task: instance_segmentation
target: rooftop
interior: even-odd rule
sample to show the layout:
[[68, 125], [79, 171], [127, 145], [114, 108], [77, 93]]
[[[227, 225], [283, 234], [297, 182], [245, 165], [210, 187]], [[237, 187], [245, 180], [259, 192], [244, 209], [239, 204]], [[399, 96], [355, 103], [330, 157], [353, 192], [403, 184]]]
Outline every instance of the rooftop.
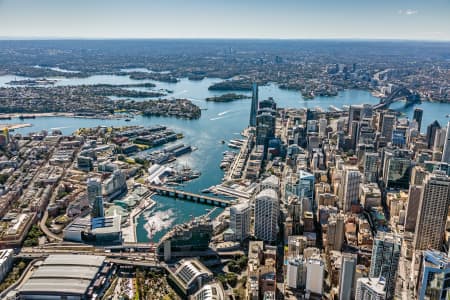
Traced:
[[43, 263], [31, 276], [20, 289], [18, 293], [35, 294], [66, 294], [84, 295], [88, 289], [104, 262], [105, 257], [101, 256], [85, 255], [50, 255]]

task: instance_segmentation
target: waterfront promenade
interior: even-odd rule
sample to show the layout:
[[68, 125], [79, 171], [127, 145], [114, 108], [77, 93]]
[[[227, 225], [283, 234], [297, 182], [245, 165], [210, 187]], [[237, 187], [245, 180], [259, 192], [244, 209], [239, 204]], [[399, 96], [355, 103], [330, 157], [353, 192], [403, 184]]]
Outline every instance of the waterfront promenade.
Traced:
[[129, 225], [125, 227], [122, 228], [122, 233], [123, 241], [126, 243], [136, 243], [137, 241], [136, 230], [136, 218], [144, 211], [148, 209], [151, 209], [156, 203], [155, 201], [150, 198], [155, 194], [153, 193], [146, 198], [141, 201], [141, 203], [132, 210], [129, 216]]

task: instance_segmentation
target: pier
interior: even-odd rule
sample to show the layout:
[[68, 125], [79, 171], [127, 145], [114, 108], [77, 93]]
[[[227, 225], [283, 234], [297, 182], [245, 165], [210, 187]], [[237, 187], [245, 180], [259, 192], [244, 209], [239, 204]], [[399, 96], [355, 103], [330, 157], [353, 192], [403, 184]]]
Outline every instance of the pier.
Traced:
[[148, 188], [153, 191], [160, 195], [194, 202], [204, 204], [221, 207], [227, 207], [233, 204], [233, 201], [207, 196], [179, 190], [162, 186], [152, 185], [147, 185]]

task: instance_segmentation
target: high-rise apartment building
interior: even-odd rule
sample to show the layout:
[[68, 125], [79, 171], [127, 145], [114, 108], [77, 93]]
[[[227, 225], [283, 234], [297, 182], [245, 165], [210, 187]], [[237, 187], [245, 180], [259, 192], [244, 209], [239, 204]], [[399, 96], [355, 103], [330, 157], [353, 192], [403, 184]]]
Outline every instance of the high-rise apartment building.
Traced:
[[103, 197], [101, 196], [97, 196], [92, 206], [92, 210], [91, 213], [93, 218], [105, 217], [104, 216]]
[[102, 186], [101, 182], [99, 178], [89, 178], [87, 182], [87, 195], [89, 203], [91, 207], [91, 213], [92, 217], [96, 218], [97, 217], [104, 217], [103, 203], [102, 190]]
[[259, 239], [265, 241], [272, 242], [276, 240], [278, 232], [279, 201], [277, 192], [272, 189], [264, 189], [255, 197], [254, 222], [254, 228], [255, 236]]
[[427, 174], [423, 183], [424, 187], [422, 192], [419, 206], [417, 222], [415, 232], [414, 244], [416, 250], [435, 249], [440, 249], [442, 245], [443, 235], [445, 231], [445, 227], [450, 199], [450, 178], [445, 173], [437, 171], [438, 172]]
[[397, 276], [397, 272], [400, 256], [401, 244], [402, 242], [400, 237], [396, 236], [391, 233], [379, 232], [374, 240], [372, 252], [370, 271], [369, 275], [373, 278], [377, 278], [381, 277], [385, 279], [386, 299], [393, 299], [395, 292], [395, 285]]
[[248, 203], [242, 203], [235, 205], [230, 208], [230, 229], [233, 230], [236, 241], [243, 241], [248, 237], [250, 233], [251, 211], [250, 207]]

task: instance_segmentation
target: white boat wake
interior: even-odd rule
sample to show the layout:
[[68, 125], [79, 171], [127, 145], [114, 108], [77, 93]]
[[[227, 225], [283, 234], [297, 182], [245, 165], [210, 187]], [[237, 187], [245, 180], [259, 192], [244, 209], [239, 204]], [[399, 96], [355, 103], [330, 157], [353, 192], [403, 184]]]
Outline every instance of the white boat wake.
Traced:
[[218, 116], [221, 116], [226, 114], [232, 111], [233, 110], [228, 110], [218, 113]]
[[226, 118], [228, 116], [222, 116], [220, 117], [210, 118], [211, 121], [222, 119]]

